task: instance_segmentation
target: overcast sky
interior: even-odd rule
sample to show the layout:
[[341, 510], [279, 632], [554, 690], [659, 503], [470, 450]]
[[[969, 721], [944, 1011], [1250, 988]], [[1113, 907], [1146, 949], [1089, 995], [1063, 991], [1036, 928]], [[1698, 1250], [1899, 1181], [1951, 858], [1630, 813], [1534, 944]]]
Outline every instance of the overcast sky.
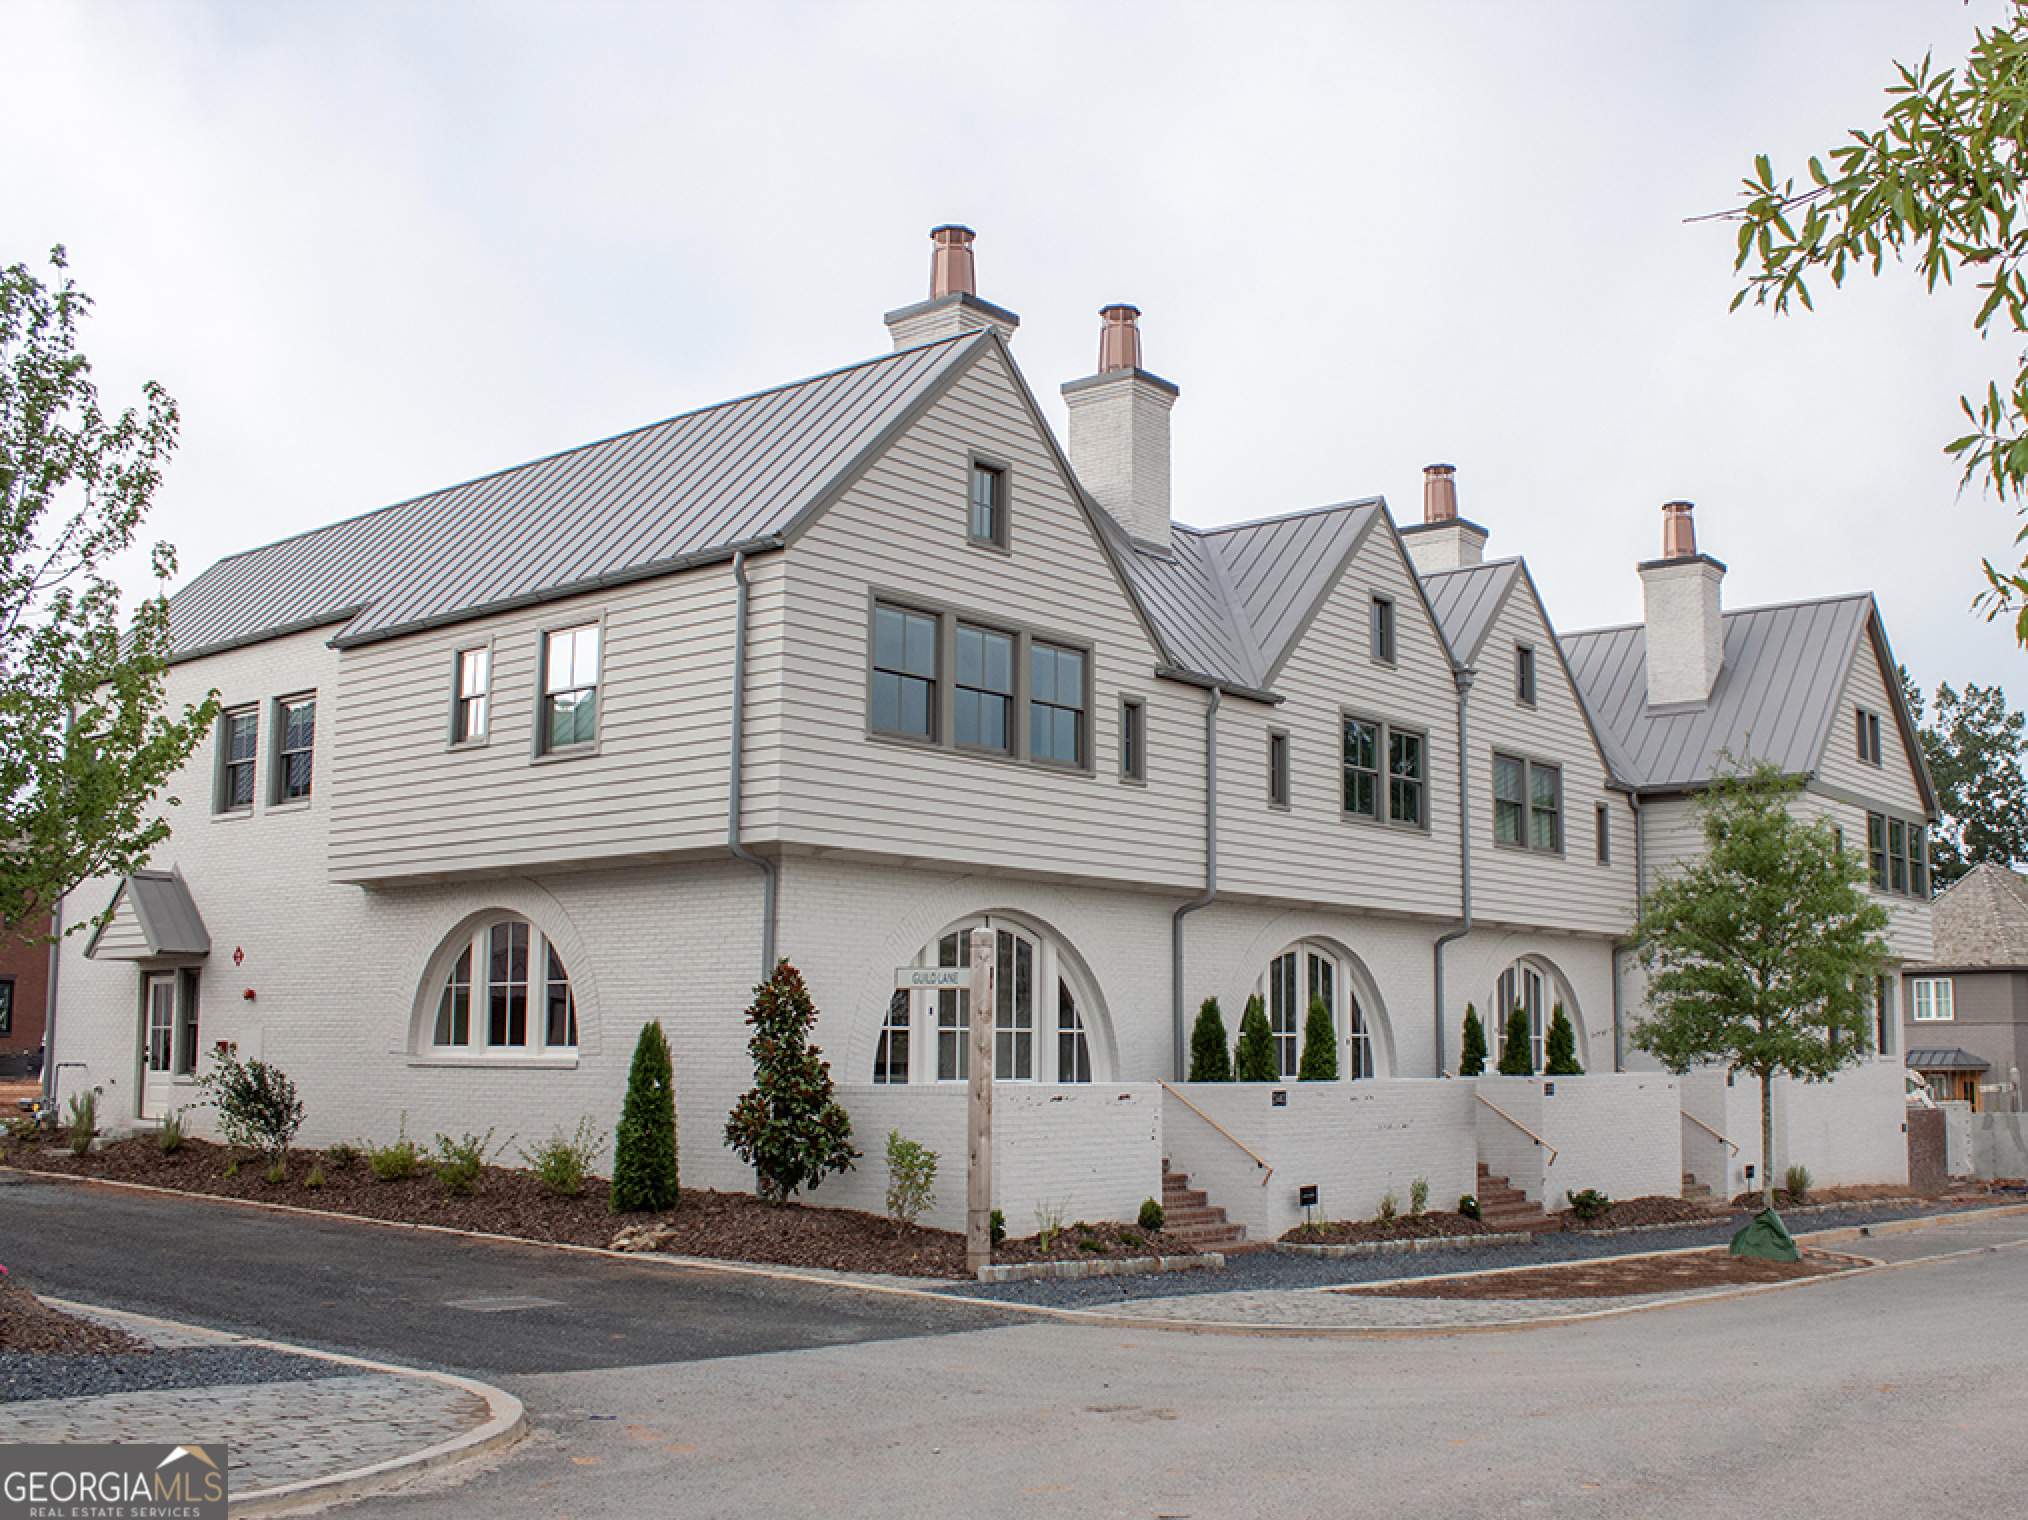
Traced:
[[158, 378], [183, 406], [183, 440], [150, 529], [179, 547], [184, 581], [221, 556], [605, 435], [886, 352], [882, 313], [926, 295], [931, 226], [953, 220], [976, 228], [980, 295], [1023, 317], [1014, 352], [1061, 437], [1060, 385], [1095, 368], [1101, 304], [1140, 305], [1147, 366], [1182, 388], [1173, 418], [1175, 515], [1205, 527], [1380, 493], [1401, 523], [1419, 519], [1422, 466], [1455, 463], [1463, 512], [1492, 531], [1489, 555], [1524, 554], [1561, 629], [1638, 620], [1637, 562], [1659, 553], [1663, 501], [1694, 500], [1700, 548], [1728, 564], [1728, 607], [1873, 589], [1898, 654], [1923, 685], [2002, 682], [2028, 700], [2020, 648], [1970, 610], [1982, 556], [2018, 561], [2012, 513], [1959, 481], [1941, 446], [1960, 429], [1956, 397], [2014, 369], [2019, 345], [1970, 336], [1970, 289], [1929, 297], [1908, 273], [1819, 293], [1815, 314], [1729, 313], [1733, 229], [1685, 220], [1727, 206], [1757, 151], [1790, 168], [1878, 117], [1893, 58], [1956, 60], [2001, 0], [1294, 3], [699, 3], [99, 4], [6, 0], [0, 23], [13, 64], [0, 99], [0, 261], [36, 263], [59, 240], [98, 307], [85, 340], [109, 399]]

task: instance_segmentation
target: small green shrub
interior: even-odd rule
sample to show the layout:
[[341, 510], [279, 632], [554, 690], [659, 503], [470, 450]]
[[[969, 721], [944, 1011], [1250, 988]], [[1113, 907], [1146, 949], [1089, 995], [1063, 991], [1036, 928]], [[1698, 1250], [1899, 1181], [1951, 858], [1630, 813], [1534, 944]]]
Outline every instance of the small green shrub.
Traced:
[[996, 1247], [1006, 1239], [1006, 1232], [1004, 1212], [997, 1208], [990, 1211], [989, 1218], [989, 1233], [990, 1243]]
[[1426, 1211], [1429, 1192], [1429, 1182], [1427, 1178], [1418, 1176], [1411, 1182], [1409, 1194], [1409, 1218], [1419, 1218]]
[[1391, 1223], [1398, 1213], [1398, 1200], [1393, 1190], [1389, 1189], [1383, 1194], [1379, 1207], [1378, 1218], [1381, 1223]]
[[1526, 1009], [1517, 1004], [1511, 1010], [1506, 1023], [1498, 1069], [1500, 1075], [1532, 1075], [1534, 1071], [1531, 1022]]
[[456, 1139], [441, 1133], [435, 1136], [435, 1158], [433, 1169], [449, 1194], [467, 1196], [475, 1194], [481, 1173], [489, 1158], [507, 1143], [496, 1149], [492, 1144], [494, 1131], [490, 1128], [483, 1136], [467, 1133]]
[[1481, 1219], [1481, 1206], [1475, 1195], [1468, 1194], [1460, 1196], [1456, 1211], [1462, 1216], [1476, 1221]]
[[362, 1153], [360, 1149], [348, 1143], [341, 1142], [330, 1147], [325, 1153], [326, 1159], [336, 1168], [346, 1168], [358, 1160]]
[[1329, 1003], [1320, 994], [1311, 998], [1307, 1013], [1301, 1053], [1298, 1066], [1298, 1079], [1304, 1081], [1334, 1081], [1338, 1078], [1339, 1068], [1335, 1024]]
[[1133, 1231], [1122, 1229], [1119, 1234], [1120, 1242], [1129, 1248], [1139, 1248], [1145, 1243], [1142, 1236]]
[[71, 1097], [69, 1105], [69, 1116], [66, 1124], [67, 1146], [72, 1155], [81, 1157], [87, 1153], [96, 1134], [96, 1091], [88, 1091]]
[[1192, 1030], [1188, 1081], [1193, 1082], [1228, 1082], [1234, 1079], [1226, 1030], [1217, 997], [1204, 999]]
[[1052, 1204], [1045, 1203], [1038, 1205], [1035, 1211], [1038, 1229], [1037, 1236], [1040, 1247], [1045, 1254], [1049, 1251], [1054, 1240], [1062, 1231], [1064, 1205], [1060, 1203]]
[[1468, 1003], [1462, 1034], [1459, 1073], [1461, 1077], [1476, 1077], [1484, 1074], [1488, 1053], [1484, 1027], [1479, 1019], [1474, 1005]]
[[1162, 1204], [1152, 1197], [1145, 1200], [1139, 1209], [1137, 1221], [1141, 1229], [1150, 1233], [1160, 1232], [1164, 1228], [1166, 1217], [1166, 1212]]
[[520, 1155], [541, 1182], [554, 1193], [563, 1196], [575, 1196], [581, 1191], [585, 1178], [590, 1175], [604, 1149], [605, 1140], [591, 1115], [581, 1119], [573, 1135], [567, 1138], [559, 1127], [550, 1138], [531, 1149], [521, 1149]]
[[1601, 1191], [1589, 1188], [1567, 1194], [1572, 1212], [1581, 1220], [1594, 1219], [1606, 1213], [1612, 1206], [1612, 1200]]
[[220, 1047], [213, 1053], [211, 1070], [198, 1081], [218, 1113], [220, 1132], [229, 1144], [261, 1152], [277, 1161], [284, 1157], [304, 1117], [304, 1106], [291, 1080], [278, 1068], [258, 1060], [240, 1061], [229, 1047]]
[[1240, 1025], [1235, 1061], [1235, 1079], [1244, 1082], [1270, 1082], [1278, 1080], [1279, 1075], [1272, 1032], [1268, 1026], [1263, 999], [1257, 994], [1248, 998]]
[[616, 1136], [609, 1205], [613, 1213], [653, 1212], [676, 1208], [681, 1194], [672, 1059], [660, 1020], [644, 1024], [637, 1039]]
[[157, 1137], [158, 1146], [164, 1154], [173, 1154], [184, 1146], [186, 1137], [182, 1122], [183, 1109], [179, 1108], [170, 1112], [164, 1120]]
[[886, 1202], [887, 1214], [899, 1224], [913, 1225], [920, 1214], [935, 1204], [933, 1187], [938, 1161], [937, 1153], [904, 1137], [898, 1131], [890, 1131], [886, 1144], [887, 1179]]
[[397, 1141], [379, 1147], [369, 1142], [365, 1144], [364, 1151], [369, 1167], [377, 1178], [383, 1181], [403, 1180], [416, 1176], [422, 1167], [422, 1152], [413, 1140], [405, 1134], [406, 1111], [402, 1115]]
[[1576, 1057], [1575, 1032], [1567, 1015], [1560, 1003], [1554, 1006], [1552, 1021], [1546, 1038], [1543, 1074], [1547, 1076], [1575, 1076], [1584, 1074], [1584, 1069]]
[[240, 1169], [240, 1159], [236, 1156], [232, 1156], [228, 1160], [222, 1175], [228, 1179], [237, 1177]]
[[1784, 1189], [1793, 1205], [1800, 1205], [1806, 1201], [1813, 1186], [1814, 1180], [1807, 1167], [1799, 1164], [1792, 1164], [1786, 1169], [1784, 1177]]
[[266, 1175], [266, 1181], [272, 1185], [283, 1185], [287, 1179], [287, 1170], [285, 1161], [277, 1160], [270, 1167]]
[[304, 1184], [305, 1190], [316, 1191], [321, 1189], [325, 1186], [326, 1180], [320, 1163], [313, 1165], [312, 1170], [306, 1178]]
[[1104, 1254], [1108, 1249], [1105, 1243], [1096, 1236], [1087, 1235], [1079, 1237], [1077, 1244], [1080, 1250], [1091, 1253]]

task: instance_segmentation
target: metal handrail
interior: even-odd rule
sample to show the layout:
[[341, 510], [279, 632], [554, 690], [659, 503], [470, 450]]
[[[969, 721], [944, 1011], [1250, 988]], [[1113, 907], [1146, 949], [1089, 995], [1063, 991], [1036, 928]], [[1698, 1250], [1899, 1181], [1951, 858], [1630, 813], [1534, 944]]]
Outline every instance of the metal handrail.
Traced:
[[1729, 1147], [1736, 1157], [1740, 1153], [1740, 1147], [1714, 1128], [1686, 1111], [1680, 1111], [1682, 1118], [1702, 1129]]
[[1556, 1148], [1480, 1094], [1474, 1093], [1477, 1100], [1526, 1135], [1538, 1145], [1543, 1147], [1549, 1151], [1548, 1165], [1553, 1165], [1558, 1153]]
[[1158, 1079], [1158, 1084], [1195, 1113], [1215, 1130], [1249, 1157], [1263, 1172], [1260, 1185], [1265, 1188], [1274, 1170], [1272, 1166], [1212, 1118], [1169, 1083]]

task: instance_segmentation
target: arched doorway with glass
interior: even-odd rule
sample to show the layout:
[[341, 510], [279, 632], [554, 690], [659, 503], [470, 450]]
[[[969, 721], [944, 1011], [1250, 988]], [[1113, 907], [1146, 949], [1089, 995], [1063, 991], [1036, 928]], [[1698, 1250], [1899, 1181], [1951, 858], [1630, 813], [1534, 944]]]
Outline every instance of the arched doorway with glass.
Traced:
[[1385, 1015], [1373, 983], [1356, 956], [1328, 940], [1308, 939], [1295, 943], [1271, 959], [1259, 986], [1273, 1040], [1278, 1075], [1293, 1079], [1297, 1074], [1308, 1013], [1312, 1000], [1321, 997], [1330, 1010], [1339, 1050], [1339, 1076], [1350, 1081], [1391, 1075], [1392, 1060]]
[[[1078, 957], [1051, 932], [1024, 919], [998, 913], [977, 915], [950, 926], [923, 946], [911, 963], [923, 967], [969, 967], [973, 935], [991, 933], [995, 956], [994, 1081], [1081, 1083], [1111, 1079], [1112, 1053], [1088, 976]], [[969, 1076], [970, 993], [965, 988], [893, 992], [887, 1005], [874, 1056], [872, 1082], [883, 1085], [966, 1081]]]
[[1495, 1067], [1506, 1052], [1508, 1024], [1516, 1007], [1527, 1017], [1530, 1046], [1530, 1071], [1540, 1072], [1545, 1064], [1547, 1032], [1556, 1008], [1561, 1007], [1572, 1024], [1579, 1064], [1590, 1069], [1579, 1008], [1567, 982], [1550, 961], [1536, 956], [1524, 956], [1511, 963], [1498, 977], [1492, 1005], [1494, 1016], [1489, 1033]]

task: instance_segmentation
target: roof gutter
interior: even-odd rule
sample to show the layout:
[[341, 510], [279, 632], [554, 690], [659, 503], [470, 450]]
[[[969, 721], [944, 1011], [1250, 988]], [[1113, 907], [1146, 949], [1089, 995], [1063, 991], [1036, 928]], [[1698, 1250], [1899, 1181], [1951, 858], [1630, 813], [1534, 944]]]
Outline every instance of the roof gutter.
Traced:
[[1228, 694], [1248, 700], [1270, 705], [1281, 705], [1287, 698], [1268, 690], [1246, 686], [1172, 665], [1157, 666], [1153, 674], [1158, 678]]
[[1436, 1075], [1446, 1075], [1445, 949], [1448, 945], [1471, 934], [1473, 924], [1469, 793], [1468, 699], [1476, 676], [1470, 667], [1454, 667], [1454, 675], [1458, 691], [1457, 713], [1462, 917], [1457, 927], [1436, 939], [1433, 949], [1434, 1045]]
[[751, 586], [745, 569], [745, 548], [733, 554], [733, 573], [737, 589], [733, 660], [733, 687], [731, 710], [730, 775], [727, 845], [733, 857], [762, 871], [764, 879], [761, 980], [765, 982], [775, 969], [779, 865], [745, 848], [741, 841], [743, 772], [743, 731], [746, 665], [745, 660]]
[[1224, 688], [1214, 682], [1206, 715], [1206, 874], [1203, 895], [1175, 910], [1172, 920], [1172, 993], [1176, 1081], [1188, 1081], [1187, 1060], [1189, 1045], [1187, 1036], [1184, 985], [1184, 917], [1211, 904], [1217, 896], [1217, 720]]

